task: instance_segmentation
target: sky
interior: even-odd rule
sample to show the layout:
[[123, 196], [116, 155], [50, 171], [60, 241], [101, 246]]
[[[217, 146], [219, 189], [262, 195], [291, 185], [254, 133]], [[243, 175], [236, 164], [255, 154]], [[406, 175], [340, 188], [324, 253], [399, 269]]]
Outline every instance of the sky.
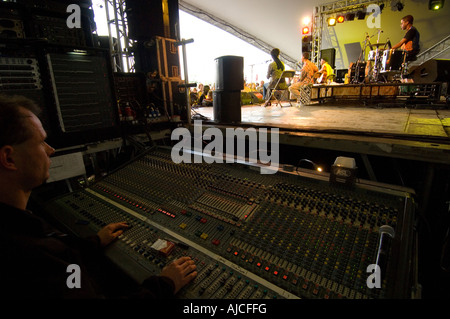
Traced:
[[[194, 82], [206, 84], [214, 84], [216, 76], [216, 70], [215, 59], [219, 57], [228, 55], [241, 56], [244, 58], [244, 77], [247, 82], [259, 82], [262, 80], [267, 81], [266, 76], [268, 65], [272, 60], [270, 55], [225, 31], [224, 31], [185, 12], [180, 10], [179, 13], [180, 33], [182, 39], [193, 39], [194, 42], [186, 45], [187, 66], [189, 82]], [[104, 0], [93, 0], [93, 5], [98, 35], [108, 35], [105, 11], [103, 8]], [[183, 66], [181, 50], [180, 53], [180, 60], [181, 66]]]

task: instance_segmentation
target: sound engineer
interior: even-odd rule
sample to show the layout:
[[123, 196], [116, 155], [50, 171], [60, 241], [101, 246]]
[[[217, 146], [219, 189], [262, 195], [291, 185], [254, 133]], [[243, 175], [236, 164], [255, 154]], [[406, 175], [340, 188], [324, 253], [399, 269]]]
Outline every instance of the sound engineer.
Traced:
[[[103, 298], [110, 297], [106, 291], [102, 290], [98, 280], [90, 272], [89, 265], [100, 255], [101, 249], [114, 241], [129, 226], [125, 223], [116, 223], [107, 225], [94, 236], [85, 239], [74, 238], [55, 229], [46, 221], [27, 209], [28, 202], [33, 189], [46, 181], [49, 176], [50, 157], [54, 154], [55, 150], [45, 142], [46, 133], [38, 116], [40, 110], [34, 102], [22, 96], [0, 96], [0, 261], [0, 283], [4, 298], [10, 299], [77, 298]], [[197, 275], [195, 262], [189, 257], [182, 257], [163, 268], [159, 276], [151, 276], [135, 291], [131, 295], [117, 297], [134, 298], [171, 298]], [[68, 283], [68, 266], [76, 264], [81, 270], [81, 287], [71, 287]], [[108, 278], [114, 286], [116, 278]]]

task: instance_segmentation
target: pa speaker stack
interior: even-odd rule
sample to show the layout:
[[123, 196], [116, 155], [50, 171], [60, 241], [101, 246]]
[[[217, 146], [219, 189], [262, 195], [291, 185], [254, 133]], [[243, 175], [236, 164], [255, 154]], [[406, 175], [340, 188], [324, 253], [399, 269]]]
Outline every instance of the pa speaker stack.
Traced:
[[241, 91], [244, 86], [243, 63], [243, 57], [235, 56], [223, 56], [215, 59], [216, 65], [216, 89], [213, 93], [213, 105], [214, 119], [216, 122], [231, 123], [239, 123], [241, 120], [241, 108], [240, 101]]

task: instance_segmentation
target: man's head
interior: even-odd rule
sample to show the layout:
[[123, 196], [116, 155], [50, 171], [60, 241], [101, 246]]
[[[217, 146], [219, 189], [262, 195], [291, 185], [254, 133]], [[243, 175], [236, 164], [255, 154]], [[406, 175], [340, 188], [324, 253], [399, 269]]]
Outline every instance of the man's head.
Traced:
[[49, 146], [45, 141], [47, 135], [38, 116], [40, 110], [34, 102], [24, 97], [18, 96], [0, 96], [0, 174], [8, 182], [14, 183], [24, 191], [30, 191], [35, 187], [40, 185], [47, 180], [49, 176], [50, 156], [54, 154], [54, 149]]
[[406, 30], [410, 28], [413, 24], [414, 20], [413, 16], [409, 15], [407, 15], [401, 19], [401, 28], [402, 30]]
[[40, 114], [40, 108], [31, 100], [21, 96], [8, 96], [0, 95], [0, 146], [18, 144], [23, 142], [31, 137], [31, 133], [30, 128], [25, 121], [26, 117], [23, 112], [25, 109], [37, 116]]
[[303, 62], [307, 60], [309, 60], [310, 56], [309, 52], [303, 52], [302, 55], [302, 60]]
[[323, 58], [321, 58], [321, 65], [323, 65], [328, 62], [327, 59]]

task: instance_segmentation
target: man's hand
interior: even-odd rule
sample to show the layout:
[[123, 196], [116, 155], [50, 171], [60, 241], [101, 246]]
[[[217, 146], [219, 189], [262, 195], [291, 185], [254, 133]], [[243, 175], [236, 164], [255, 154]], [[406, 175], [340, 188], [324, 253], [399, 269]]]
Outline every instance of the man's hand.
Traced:
[[189, 257], [181, 257], [170, 264], [163, 268], [160, 275], [170, 278], [174, 282], [175, 288], [174, 295], [183, 287], [187, 284], [197, 276], [196, 266], [193, 260]]
[[119, 236], [123, 233], [123, 231], [129, 227], [129, 225], [125, 222], [121, 222], [117, 223], [113, 223], [109, 224], [100, 230], [97, 234], [99, 237], [101, 246], [104, 247], [108, 245], [112, 242]]

